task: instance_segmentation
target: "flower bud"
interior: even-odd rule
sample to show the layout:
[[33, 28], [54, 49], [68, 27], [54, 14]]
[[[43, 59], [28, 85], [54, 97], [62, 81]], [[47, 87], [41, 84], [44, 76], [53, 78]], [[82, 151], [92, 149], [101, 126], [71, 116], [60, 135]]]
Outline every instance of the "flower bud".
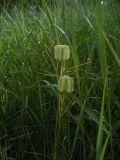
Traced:
[[73, 92], [74, 88], [74, 82], [73, 78], [72, 78], [69, 76], [65, 75], [59, 79], [58, 82], [58, 90], [61, 92], [65, 92], [69, 93]]
[[70, 49], [68, 45], [56, 45], [55, 47], [54, 54], [54, 58], [59, 61], [64, 61], [69, 59], [70, 57]]

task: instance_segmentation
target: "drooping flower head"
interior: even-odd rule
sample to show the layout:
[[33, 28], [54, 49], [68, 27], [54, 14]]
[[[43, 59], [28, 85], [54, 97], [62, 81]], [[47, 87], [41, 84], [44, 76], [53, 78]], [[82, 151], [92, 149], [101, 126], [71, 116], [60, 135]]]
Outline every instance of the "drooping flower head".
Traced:
[[65, 61], [69, 59], [70, 57], [70, 49], [68, 45], [56, 45], [54, 51], [54, 58], [59, 61]]
[[59, 91], [59, 92], [63, 92], [72, 93], [74, 90], [74, 82], [73, 78], [67, 75], [65, 75], [61, 77], [60, 78], [58, 81], [58, 87], [57, 87]]

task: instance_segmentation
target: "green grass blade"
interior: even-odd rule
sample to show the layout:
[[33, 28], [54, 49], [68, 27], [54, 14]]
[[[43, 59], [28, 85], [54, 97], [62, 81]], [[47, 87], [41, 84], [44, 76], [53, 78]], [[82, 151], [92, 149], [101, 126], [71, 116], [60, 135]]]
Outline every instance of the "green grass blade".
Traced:
[[106, 89], [107, 81], [106, 79], [104, 86], [103, 94], [101, 107], [100, 118], [99, 126], [97, 138], [96, 151], [96, 160], [100, 160], [100, 156], [102, 148], [103, 133], [103, 123], [104, 111], [105, 99]]

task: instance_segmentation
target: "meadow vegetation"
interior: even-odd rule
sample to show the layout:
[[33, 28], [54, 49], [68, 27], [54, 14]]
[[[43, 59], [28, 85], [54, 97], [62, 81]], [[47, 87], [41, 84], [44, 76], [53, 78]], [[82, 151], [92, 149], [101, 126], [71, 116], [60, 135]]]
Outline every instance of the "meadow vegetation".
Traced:
[[[120, 11], [119, 13], [120, 4], [115, 2], [111, 5], [100, 5], [99, 1], [91, 2], [92, 1], [68, 0], [59, 0], [49, 5], [45, 0], [41, 0], [41, 5], [25, 7], [20, 5], [8, 8], [1, 7], [0, 22], [0, 159], [3, 160], [88, 160], [120, 160], [120, 142]], [[74, 91], [71, 93], [60, 93], [57, 89], [60, 67], [60, 62], [56, 61], [54, 57], [54, 47], [61, 44], [70, 46], [70, 59], [65, 62], [66, 68], [64, 71], [65, 74], [71, 76], [74, 80]], [[58, 107], [62, 107], [63, 115], [58, 117]], [[55, 138], [55, 133], [59, 131], [59, 135], [57, 141]]]

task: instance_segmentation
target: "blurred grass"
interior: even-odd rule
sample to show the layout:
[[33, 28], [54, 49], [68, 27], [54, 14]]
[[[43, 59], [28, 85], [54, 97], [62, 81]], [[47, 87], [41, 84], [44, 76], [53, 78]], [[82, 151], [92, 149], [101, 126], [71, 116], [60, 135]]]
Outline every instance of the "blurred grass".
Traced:
[[[119, 4], [114, 3], [114, 5], [102, 6], [97, 5], [97, 13], [95, 10], [96, 4], [89, 2], [88, 3], [77, 0], [74, 2], [62, 1], [49, 5], [43, 0], [43, 4], [42, 8], [38, 7], [25, 8], [16, 6], [8, 10], [3, 9], [0, 16], [0, 75], [0, 156], [1, 160], [18, 159], [22, 160], [27, 159], [41, 159], [45, 160], [53, 158], [54, 131], [57, 106], [57, 95], [56, 84], [57, 76], [56, 63], [53, 56], [54, 48], [55, 44], [69, 44], [71, 48], [71, 60], [67, 63], [68, 71], [65, 72], [75, 78], [75, 90], [73, 94], [68, 96], [65, 103], [68, 108], [64, 120], [68, 127], [68, 135], [62, 135], [67, 138], [58, 145], [58, 149], [65, 155], [59, 155], [56, 159], [65, 160], [77, 160], [81, 159], [86, 160], [94, 160], [96, 155], [96, 160], [103, 159], [114, 160], [119, 159], [120, 120], [119, 116], [120, 112], [120, 67], [120, 21]], [[69, 144], [69, 149], [67, 149], [66, 140]]]

